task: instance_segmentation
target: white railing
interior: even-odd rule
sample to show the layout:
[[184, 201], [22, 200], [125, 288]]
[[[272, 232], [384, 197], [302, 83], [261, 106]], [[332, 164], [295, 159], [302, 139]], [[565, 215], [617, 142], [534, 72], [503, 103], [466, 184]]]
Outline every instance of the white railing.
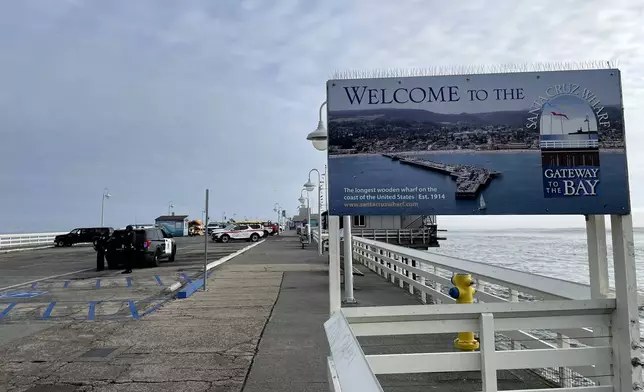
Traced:
[[544, 140], [540, 141], [540, 148], [546, 148], [544, 149], [553, 148], [597, 148], [599, 145], [599, 141], [596, 139], [592, 140]]
[[45, 246], [53, 246], [55, 236], [67, 233], [65, 232], [52, 232], [50, 233], [41, 233], [19, 234], [4, 234], [0, 235], [0, 249], [4, 250], [9, 249], [17, 249], [34, 247]]
[[[554, 327], [566, 329], [595, 328], [607, 328], [610, 337], [611, 318], [616, 306], [616, 299], [548, 301], [527, 303], [459, 304], [427, 306], [421, 305], [343, 308], [334, 314], [325, 325], [331, 353], [328, 362], [331, 390], [335, 392], [370, 391], [383, 391], [375, 376], [379, 374], [400, 374], [481, 371], [483, 392], [497, 392], [497, 370], [506, 370], [580, 367], [609, 369], [614, 366], [613, 351], [608, 340], [591, 347], [552, 347], [526, 350], [521, 348], [497, 349], [495, 335], [523, 328], [545, 329]], [[480, 351], [382, 354], [364, 355], [356, 337], [367, 336], [427, 335], [431, 334], [456, 333], [462, 331], [479, 333]], [[610, 385], [611, 379], [600, 386], [566, 386], [557, 390], [570, 392], [631, 390], [631, 385], [621, 387]], [[342, 327], [348, 323], [351, 332]]]
[[[447, 292], [452, 285], [451, 278], [454, 273], [470, 273], [476, 283], [475, 303], [498, 303], [508, 302], [513, 304], [529, 301], [531, 306], [535, 306], [536, 301], [547, 300], [544, 306], [551, 311], [557, 310], [561, 300], [578, 300], [590, 298], [590, 288], [585, 285], [490, 265], [360, 238], [353, 237], [353, 260], [364, 265], [385, 278], [414, 294], [424, 303], [440, 304], [456, 302]], [[513, 324], [514, 328], [504, 328], [496, 345], [500, 349], [555, 350], [573, 346], [603, 347], [608, 344], [610, 320], [606, 324], [578, 325], [563, 322], [540, 323], [520, 322]], [[602, 362], [593, 367], [579, 362], [573, 371], [569, 369], [553, 369], [554, 365], [545, 367], [538, 372], [543, 376], [565, 388], [580, 385], [592, 386], [598, 382], [602, 385], [609, 381], [611, 372]], [[478, 321], [470, 321], [473, 326]]]
[[[323, 250], [328, 250], [328, 231], [326, 230], [322, 230]], [[312, 231], [312, 237], [313, 241], [317, 244], [319, 243], [319, 237], [317, 229], [313, 230]]]
[[435, 241], [436, 234], [435, 229], [424, 228], [410, 229], [368, 229], [352, 228], [352, 235], [373, 240], [385, 242], [389, 243], [394, 242], [399, 244], [420, 245], [428, 245], [433, 241]]

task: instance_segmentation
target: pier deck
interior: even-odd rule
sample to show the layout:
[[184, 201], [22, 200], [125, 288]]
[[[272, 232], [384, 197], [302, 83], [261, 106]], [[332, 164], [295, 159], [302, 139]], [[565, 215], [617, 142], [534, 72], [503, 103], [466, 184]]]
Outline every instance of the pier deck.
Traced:
[[455, 195], [456, 199], [474, 199], [484, 187], [488, 185], [493, 178], [501, 175], [501, 173], [467, 165], [446, 164], [418, 158], [407, 158], [393, 154], [381, 154], [384, 156], [400, 163], [417, 167], [447, 175], [448, 175], [456, 181], [457, 186]]
[[[170, 301], [154, 313], [136, 320], [113, 320], [49, 322], [46, 329], [0, 346], [0, 385], [6, 385], [9, 392], [24, 392], [37, 386], [56, 386], [65, 391], [187, 391], [191, 392], [240, 391], [252, 392], [289, 391], [328, 391], [326, 368], [328, 349], [323, 323], [329, 316], [327, 256], [318, 256], [314, 244], [302, 250], [297, 236], [285, 235], [272, 238], [214, 269], [208, 280], [208, 291], [196, 293], [188, 299]], [[446, 391], [481, 391], [480, 372], [463, 373], [378, 376], [385, 391], [408, 392], [435, 389]], [[452, 335], [416, 335], [400, 337], [372, 337], [360, 339], [365, 353], [452, 351]], [[417, 304], [419, 300], [359, 265], [365, 276], [355, 278], [356, 296], [360, 306]], [[499, 372], [499, 382], [513, 388], [548, 388], [548, 384], [527, 372]], [[114, 349], [109, 353], [87, 353], [96, 348]]]

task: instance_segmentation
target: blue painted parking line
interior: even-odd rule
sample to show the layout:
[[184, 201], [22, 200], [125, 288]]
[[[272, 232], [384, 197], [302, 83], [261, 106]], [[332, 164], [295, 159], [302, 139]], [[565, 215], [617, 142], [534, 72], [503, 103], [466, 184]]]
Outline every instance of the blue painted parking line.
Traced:
[[16, 306], [16, 303], [11, 303], [10, 305], [1, 312], [0, 313], [0, 320], [10, 312], [12, 308]]
[[93, 320], [95, 319], [95, 315], [96, 303], [92, 301], [90, 301], [89, 304], [88, 316], [88, 320]]
[[[172, 300], [169, 298], [159, 298], [161, 299], [151, 301], [127, 300], [102, 300], [73, 302], [52, 302], [48, 303], [42, 315], [35, 315], [31, 312], [31, 308], [20, 309], [17, 305], [21, 303], [11, 303], [5, 308], [0, 307], [0, 325], [9, 320], [27, 320], [36, 318], [44, 321], [79, 320], [98, 321], [103, 320], [136, 319], [140, 319], [159, 310], [163, 305]], [[67, 304], [73, 307], [81, 307], [87, 303], [87, 313], [60, 314], [54, 315], [53, 310], [61, 304]], [[129, 312], [124, 313], [120, 310], [112, 314], [105, 314], [99, 310], [101, 305], [108, 303], [124, 305], [126, 302]]]
[[127, 277], [126, 280], [126, 285], [128, 288], [132, 286], [132, 279], [131, 277]]
[[97, 279], [96, 282], [96, 289], [100, 289], [101, 287], [101, 279]]
[[192, 283], [192, 279], [185, 273], [183, 273], [181, 274], [185, 281], [189, 282], [187, 283]]
[[66, 288], [64, 289], [68, 288], [68, 287], [70, 283], [70, 281], [68, 280], [64, 282], [63, 288]]
[[56, 304], [56, 302], [54, 301], [49, 304], [42, 316], [41, 319], [44, 320], [48, 319], [50, 317], [53, 310]]
[[155, 279], [157, 280], [159, 286], [163, 286], [164, 285], [159, 275], [155, 275]]
[[135, 302], [133, 300], [129, 300], [129, 305], [130, 311], [132, 315], [132, 318], [137, 319], [139, 318], [138, 311], [137, 311]]

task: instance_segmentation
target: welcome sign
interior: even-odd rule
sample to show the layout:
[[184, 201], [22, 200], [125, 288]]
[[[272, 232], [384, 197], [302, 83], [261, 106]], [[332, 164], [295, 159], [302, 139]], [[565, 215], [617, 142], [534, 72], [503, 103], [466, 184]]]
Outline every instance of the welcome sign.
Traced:
[[628, 214], [630, 210], [620, 75], [617, 69], [589, 70], [366, 79], [340, 79], [327, 81], [327, 103], [329, 130], [329, 210], [332, 215], [378, 215], [561, 214]]

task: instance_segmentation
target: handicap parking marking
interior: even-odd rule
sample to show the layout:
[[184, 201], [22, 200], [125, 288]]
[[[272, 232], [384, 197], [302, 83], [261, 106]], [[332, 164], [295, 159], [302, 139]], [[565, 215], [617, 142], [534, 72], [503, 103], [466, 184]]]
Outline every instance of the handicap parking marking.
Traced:
[[[149, 275], [145, 276], [134, 276], [130, 277], [110, 276], [100, 278], [71, 280], [49, 281], [39, 282], [37, 287], [41, 290], [34, 290], [32, 285], [30, 290], [25, 290], [25, 292], [34, 292], [42, 291], [42, 293], [46, 293], [45, 289], [52, 291], [65, 289], [66, 290], [93, 290], [111, 288], [126, 288], [130, 289], [134, 288], [147, 287], [165, 286], [164, 280], [168, 279], [174, 282], [181, 279], [174, 279], [169, 275]], [[0, 292], [0, 299], [5, 297], [3, 292]], [[28, 283], [25, 287], [31, 287]]]
[[49, 293], [46, 291], [14, 291], [12, 292], [8, 292], [0, 293], [0, 299], [6, 299], [10, 298], [14, 299], [19, 298], [17, 299], [32, 298]]
[[138, 300], [130, 299], [99, 301], [75, 302], [60, 302], [54, 301], [47, 303], [12, 303], [0, 312], [0, 325], [5, 322], [30, 320], [47, 322], [68, 321], [94, 321], [128, 319], [140, 319], [156, 311], [167, 302], [168, 298]]

